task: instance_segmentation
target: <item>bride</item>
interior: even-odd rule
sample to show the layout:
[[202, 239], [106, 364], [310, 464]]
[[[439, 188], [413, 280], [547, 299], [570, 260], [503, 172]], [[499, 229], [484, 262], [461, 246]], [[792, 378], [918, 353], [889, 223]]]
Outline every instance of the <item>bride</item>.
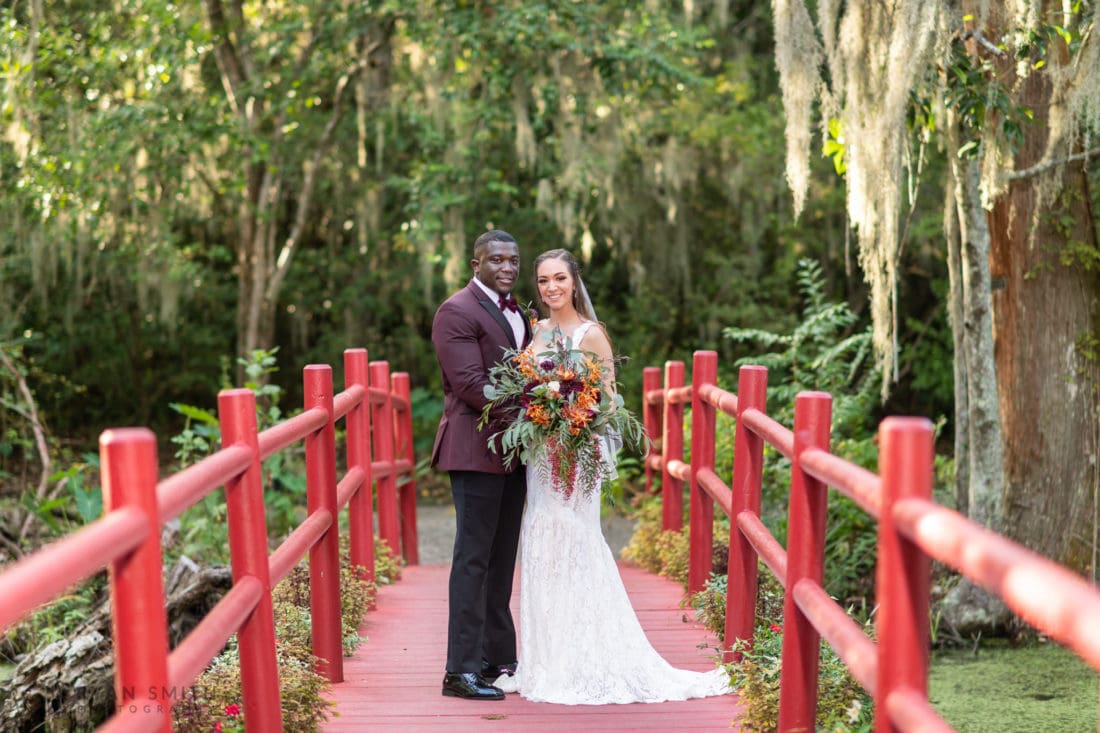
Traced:
[[[521, 531], [520, 618], [519, 662], [513, 675], [503, 674], [493, 684], [507, 692], [517, 692], [528, 700], [564, 704], [597, 704], [670, 701], [729, 693], [729, 679], [724, 669], [696, 672], [674, 668], [651, 647], [632, 607], [600, 525], [600, 480], [613, 476], [615, 444], [603, 451], [610, 459], [605, 476], [580, 476], [570, 491], [559, 491], [546, 477], [551, 475], [545, 453], [529, 461], [527, 468], [528, 495]], [[538, 295], [549, 310], [549, 317], [537, 324], [534, 335], [536, 351], [551, 344], [552, 338], [571, 337], [575, 348], [595, 353], [605, 364], [605, 389], [613, 389], [612, 346], [602, 326], [597, 322], [573, 256], [564, 249], [546, 251], [535, 260]]]

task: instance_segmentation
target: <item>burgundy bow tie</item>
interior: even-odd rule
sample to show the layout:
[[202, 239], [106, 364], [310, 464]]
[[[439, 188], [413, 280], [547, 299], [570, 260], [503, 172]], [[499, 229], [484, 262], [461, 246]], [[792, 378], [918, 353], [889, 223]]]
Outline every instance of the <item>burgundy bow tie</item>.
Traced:
[[504, 295], [500, 295], [498, 304], [502, 311], [507, 310], [519, 313], [519, 308], [515, 299]]

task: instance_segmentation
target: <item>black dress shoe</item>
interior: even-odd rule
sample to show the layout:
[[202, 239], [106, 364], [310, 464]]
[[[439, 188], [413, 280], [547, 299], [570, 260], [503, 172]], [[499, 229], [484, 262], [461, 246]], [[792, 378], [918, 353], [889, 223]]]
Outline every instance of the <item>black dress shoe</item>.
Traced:
[[466, 699], [489, 700], [502, 700], [505, 696], [502, 690], [487, 683], [477, 673], [446, 673], [442, 685], [442, 696], [457, 697]]
[[483, 665], [479, 675], [485, 680], [491, 682], [505, 675], [510, 676], [514, 676], [518, 665], [515, 661], [511, 663], [495, 665], [486, 663]]

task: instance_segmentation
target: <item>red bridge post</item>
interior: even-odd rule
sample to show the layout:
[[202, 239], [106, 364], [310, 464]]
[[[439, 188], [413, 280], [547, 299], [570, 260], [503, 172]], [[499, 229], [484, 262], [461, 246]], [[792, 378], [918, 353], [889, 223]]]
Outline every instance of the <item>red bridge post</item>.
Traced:
[[168, 650], [167, 625], [162, 576], [162, 553], [156, 495], [158, 472], [156, 440], [152, 432], [143, 428], [105, 430], [100, 439], [104, 512], [130, 506], [138, 509], [147, 517], [145, 541], [133, 552], [109, 565], [110, 600], [113, 605], [112, 624], [115, 655], [115, 691], [116, 709], [120, 715], [148, 717], [161, 720], [157, 727], [148, 729], [168, 733], [172, 730], [171, 708], [182, 692], [168, 688]]
[[683, 481], [669, 472], [669, 462], [683, 460], [683, 420], [684, 406], [682, 402], [675, 402], [669, 399], [669, 391], [684, 386], [684, 363], [679, 361], [667, 361], [665, 365], [662, 452], [663, 457], [662, 472], [662, 529], [666, 531], [676, 531], [681, 529], [683, 524]]
[[877, 625], [878, 643], [876, 731], [890, 733], [900, 730], [886, 713], [887, 701], [892, 692], [907, 688], [927, 699], [929, 628], [930, 558], [916, 545], [897, 531], [892, 508], [897, 501], [908, 498], [931, 499], [933, 484], [933, 425], [928, 419], [914, 417], [888, 417], [879, 427], [880, 451], [880, 470], [883, 502], [879, 525], [876, 578]]
[[371, 582], [375, 580], [374, 561], [373, 495], [370, 437], [370, 423], [371, 405], [368, 372], [368, 353], [366, 349], [345, 349], [344, 356], [346, 389], [358, 384], [364, 388], [364, 398], [346, 416], [347, 467], [349, 471], [358, 468], [363, 472], [362, 485], [349, 499], [348, 518], [351, 564], [359, 568], [363, 578]]
[[718, 357], [715, 351], [695, 351], [693, 358], [692, 386], [691, 463], [689, 505], [689, 566], [688, 593], [692, 594], [703, 590], [712, 571], [713, 547], [713, 499], [699, 486], [698, 475], [701, 470], [714, 470], [715, 456], [716, 408], [701, 398], [701, 391], [705, 385], [716, 385]]
[[308, 365], [303, 369], [304, 410], [322, 409], [328, 416], [325, 425], [304, 438], [307, 482], [307, 515], [328, 514], [331, 523], [309, 551], [311, 631], [312, 652], [318, 659], [317, 668], [319, 673], [331, 682], [343, 681], [343, 664], [340, 588], [339, 535], [336, 486], [333, 386], [332, 368], [328, 365]]
[[790, 493], [787, 547], [788, 565], [785, 593], [780, 698], [778, 731], [814, 731], [817, 702], [820, 634], [796, 605], [794, 589], [804, 579], [819, 585], [823, 579], [823, 561], [827, 506], [827, 486], [801, 469], [800, 456], [806, 449], [817, 448], [829, 451], [832, 396], [823, 392], [802, 392], [796, 396], [793, 436], [793, 454]]
[[377, 480], [377, 502], [379, 535], [387, 544], [396, 557], [401, 557], [400, 533], [394, 460], [394, 421], [391, 396], [391, 381], [388, 361], [378, 361], [369, 363], [370, 382], [385, 393], [381, 403], [372, 401], [372, 413], [373, 443], [375, 451], [375, 462], [384, 465], [384, 475]]
[[238, 640], [244, 714], [249, 726], [261, 731], [282, 732], [281, 701], [275, 644], [265, 511], [254, 393], [246, 388], [222, 390], [217, 397], [223, 449], [239, 444], [249, 447], [254, 457], [247, 471], [226, 483], [227, 524], [234, 584], [251, 575], [259, 580], [263, 589], [256, 607], [238, 631]]
[[736, 640], [744, 640], [751, 644], [754, 638], [755, 608], [758, 586], [758, 561], [756, 551], [739, 529], [737, 518], [743, 511], [759, 517], [761, 508], [762, 474], [764, 439], [745, 426], [743, 414], [750, 409], [766, 412], [767, 368], [747, 365], [739, 369], [737, 415], [735, 435], [727, 585], [727, 600], [724, 638], [728, 649], [722, 657], [725, 662], [740, 661], [740, 655], [731, 651]]
[[410, 379], [408, 373], [398, 372], [392, 376], [393, 394], [405, 403], [395, 417], [397, 440], [396, 457], [410, 462], [410, 470], [407, 481], [401, 485], [398, 491], [399, 499], [401, 538], [403, 557], [407, 565], [418, 565], [418, 538], [416, 520], [417, 489], [414, 472], [414, 455]]
[[645, 491], [648, 495], [654, 491], [653, 480], [654, 469], [650, 463], [651, 456], [660, 455], [661, 451], [655, 449], [661, 439], [662, 427], [661, 419], [662, 409], [661, 404], [651, 403], [648, 397], [651, 393], [661, 388], [661, 371], [659, 367], [644, 367], [643, 372], [643, 423], [645, 432], [649, 439], [645, 455]]

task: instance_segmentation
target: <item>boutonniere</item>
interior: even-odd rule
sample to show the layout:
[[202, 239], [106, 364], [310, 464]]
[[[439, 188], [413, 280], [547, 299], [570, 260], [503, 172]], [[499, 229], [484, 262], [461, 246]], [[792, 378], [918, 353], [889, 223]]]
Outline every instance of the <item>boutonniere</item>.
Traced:
[[517, 298], [517, 305], [522, 315], [526, 318], [532, 329], [536, 326], [539, 320], [539, 314], [530, 301], [526, 304], [520, 303]]

